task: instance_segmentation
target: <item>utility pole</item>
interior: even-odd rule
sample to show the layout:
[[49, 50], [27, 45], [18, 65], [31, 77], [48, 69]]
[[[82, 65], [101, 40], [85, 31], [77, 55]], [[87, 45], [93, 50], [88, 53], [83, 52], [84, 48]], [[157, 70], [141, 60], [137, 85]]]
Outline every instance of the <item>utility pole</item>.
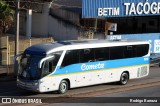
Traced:
[[[20, 10], [19, 12], [20, 8], [20, 0], [17, 0], [17, 11], [16, 9], [17, 16], [17, 20], [16, 29], [15, 42], [15, 58], [17, 54], [18, 56], [19, 50], [19, 14]], [[17, 75], [17, 74], [18, 70], [17, 72], [18, 68], [17, 69], [18, 65], [18, 60], [13, 61], [15, 62], [14, 65], [14, 77], [18, 76]]]
[[20, 4], [20, 0], [17, 0], [17, 20], [16, 31], [15, 44], [15, 54], [16, 56], [19, 52], [19, 16]]

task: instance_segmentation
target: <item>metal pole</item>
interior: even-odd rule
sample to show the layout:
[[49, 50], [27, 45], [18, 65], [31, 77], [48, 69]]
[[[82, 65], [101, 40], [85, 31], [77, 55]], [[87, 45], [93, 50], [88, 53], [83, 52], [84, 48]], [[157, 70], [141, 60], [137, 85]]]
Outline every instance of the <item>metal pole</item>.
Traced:
[[96, 17], [94, 27], [94, 32], [98, 31], [97, 30], [97, 21], [98, 19]]
[[[108, 31], [108, 24], [106, 27], [107, 19], [106, 17], [105, 21], [106, 19], [105, 24], [105, 34], [104, 39], [107, 39]], [[106, 28], [107, 28], [107, 29], [106, 30]]]
[[15, 54], [16, 56], [19, 52], [19, 14], [20, 4], [20, 0], [17, 0], [17, 26], [16, 31], [15, 44]]
[[[17, 54], [18, 56], [19, 50], [19, 14], [20, 4], [20, 0], [17, 0], [17, 12], [16, 10], [17, 14], [17, 19], [16, 30], [15, 43], [15, 58]], [[18, 76], [17, 75], [18, 70], [17, 72], [18, 69], [17, 67], [18, 65], [18, 60], [15, 60], [14, 63], [14, 77]]]

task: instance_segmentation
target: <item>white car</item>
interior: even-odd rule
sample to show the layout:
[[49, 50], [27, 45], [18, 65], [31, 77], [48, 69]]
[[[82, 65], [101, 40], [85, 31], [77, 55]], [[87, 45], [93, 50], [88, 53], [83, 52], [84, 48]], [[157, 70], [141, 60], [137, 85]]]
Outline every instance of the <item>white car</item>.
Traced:
[[159, 65], [160, 68], [160, 53], [151, 53], [150, 58], [151, 67], [153, 65]]

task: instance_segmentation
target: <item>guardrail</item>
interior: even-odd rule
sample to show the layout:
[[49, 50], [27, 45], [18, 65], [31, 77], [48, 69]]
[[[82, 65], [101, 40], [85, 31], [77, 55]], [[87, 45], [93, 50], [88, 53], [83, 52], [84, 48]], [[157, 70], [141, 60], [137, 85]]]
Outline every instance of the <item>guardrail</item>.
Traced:
[[160, 68], [160, 57], [153, 59], [150, 60], [150, 66], [158, 65]]

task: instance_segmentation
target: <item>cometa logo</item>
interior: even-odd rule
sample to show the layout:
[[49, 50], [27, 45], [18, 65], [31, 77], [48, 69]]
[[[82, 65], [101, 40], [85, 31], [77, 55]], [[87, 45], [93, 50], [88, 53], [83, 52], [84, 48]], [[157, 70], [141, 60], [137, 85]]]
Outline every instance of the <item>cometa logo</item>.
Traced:
[[99, 63], [98, 64], [94, 64], [90, 65], [82, 64], [81, 69], [81, 70], [85, 71], [86, 70], [92, 70], [103, 69], [105, 65], [104, 66], [104, 62], [103, 64]]

